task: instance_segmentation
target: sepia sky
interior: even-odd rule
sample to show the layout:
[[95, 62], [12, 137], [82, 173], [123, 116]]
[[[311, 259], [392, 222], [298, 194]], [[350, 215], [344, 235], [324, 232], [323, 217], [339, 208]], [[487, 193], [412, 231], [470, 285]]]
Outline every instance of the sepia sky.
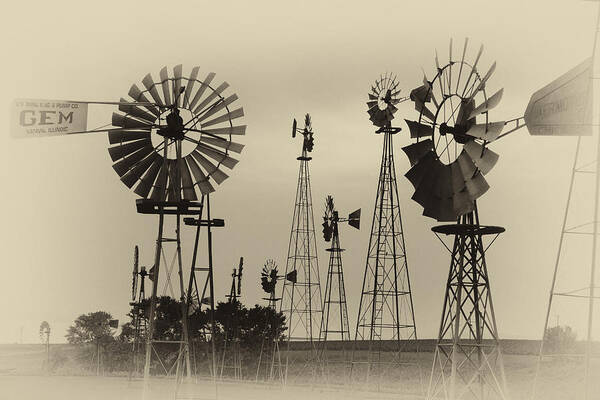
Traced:
[[[250, 305], [263, 302], [258, 276], [266, 259], [273, 257], [284, 271], [294, 200], [301, 140], [290, 138], [291, 120], [310, 112], [316, 137], [311, 167], [315, 220], [321, 219], [326, 195], [331, 193], [342, 215], [360, 207], [364, 218], [360, 232], [346, 226], [341, 231], [350, 326], [355, 325], [379, 169], [382, 137], [375, 134], [366, 112], [367, 91], [381, 72], [394, 72], [406, 93], [421, 83], [422, 69], [433, 76], [435, 48], [446, 61], [449, 41], [453, 37], [456, 55], [465, 37], [470, 37], [470, 60], [483, 42], [482, 70], [497, 60], [497, 68], [487, 87], [493, 92], [504, 87], [503, 101], [489, 114], [494, 121], [521, 117], [531, 94], [591, 55], [597, 5], [576, 0], [484, 1], [269, 1], [89, 2], [57, 0], [5, 4], [5, 21], [0, 27], [3, 54], [0, 123], [6, 133], [0, 136], [2, 193], [0, 307], [2, 318], [0, 343], [27, 342], [38, 342], [39, 323], [46, 319], [53, 329], [52, 341], [63, 341], [67, 326], [80, 314], [104, 309], [125, 323], [130, 295], [133, 246], [140, 245], [142, 266], [152, 264], [157, 218], [135, 213], [135, 194], [122, 184], [111, 167], [106, 134], [97, 134], [18, 140], [10, 137], [10, 103], [15, 98], [117, 101], [149, 71], [156, 76], [162, 67], [183, 64], [185, 74], [197, 64], [203, 73], [214, 71], [219, 82], [226, 80], [239, 96], [248, 128], [240, 163], [211, 198], [214, 217], [226, 219], [226, 226], [214, 232], [216, 291], [221, 300], [229, 289], [231, 271], [241, 255], [245, 260], [243, 301]], [[488, 252], [487, 260], [501, 338], [540, 338], [575, 149], [575, 138], [532, 137], [523, 129], [491, 145], [501, 158], [487, 178], [491, 188], [478, 204], [482, 223], [507, 227]], [[401, 105], [395, 119], [405, 129], [395, 137], [396, 167], [418, 333], [421, 338], [436, 337], [450, 256], [430, 230], [436, 222], [421, 215], [422, 208], [410, 199], [414, 189], [403, 176], [410, 166], [400, 147], [410, 143], [403, 119], [419, 117], [408, 102]], [[568, 257], [561, 280], [565, 290], [585, 287], [591, 255], [585, 242], [565, 246]], [[580, 338], [584, 336], [585, 303], [575, 300], [552, 313], [551, 318], [574, 326]], [[88, 128], [110, 123], [112, 106], [90, 106]], [[328, 259], [318, 230], [319, 261], [323, 286]], [[184, 233], [186, 269], [194, 233], [189, 228]], [[590, 180], [579, 185], [578, 200], [590, 200]]]

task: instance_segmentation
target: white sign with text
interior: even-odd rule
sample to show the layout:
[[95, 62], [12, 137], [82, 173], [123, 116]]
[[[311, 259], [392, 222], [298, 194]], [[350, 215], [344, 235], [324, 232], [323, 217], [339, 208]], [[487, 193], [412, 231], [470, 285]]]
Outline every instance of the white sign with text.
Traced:
[[12, 114], [11, 136], [19, 138], [28, 137], [39, 137], [64, 135], [86, 131], [87, 125], [87, 115], [88, 105], [83, 103], [78, 103], [59, 100], [23, 99], [18, 99], [13, 102], [11, 116]]

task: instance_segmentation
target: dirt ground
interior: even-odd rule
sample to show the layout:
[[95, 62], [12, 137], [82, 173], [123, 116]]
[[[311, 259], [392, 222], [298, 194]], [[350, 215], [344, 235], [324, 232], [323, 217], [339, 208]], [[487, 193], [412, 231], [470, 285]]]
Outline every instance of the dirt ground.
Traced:
[[[355, 373], [358, 377], [351, 380], [345, 378], [347, 366], [342, 363], [332, 367], [327, 380], [319, 379], [316, 385], [314, 378], [319, 373], [313, 368], [300, 367], [300, 362], [290, 369], [291, 373], [287, 386], [270, 383], [258, 383], [251, 381], [240, 383], [228, 381], [218, 382], [217, 387], [211, 380], [201, 379], [193, 383], [185, 383], [179, 387], [177, 399], [228, 399], [267, 400], [272, 399], [301, 400], [407, 399], [423, 399], [426, 393], [432, 362], [433, 353], [407, 353], [402, 365], [394, 368], [386, 367], [384, 380], [367, 383], [360, 379], [362, 373], [359, 368]], [[63, 400], [67, 399], [114, 400], [139, 400], [144, 398], [143, 382], [139, 379], [130, 380], [126, 377], [45, 375], [41, 367], [44, 354], [40, 345], [0, 346], [0, 400]], [[536, 399], [551, 400], [578, 399], [583, 398], [583, 366], [579, 358], [557, 358], [547, 360], [542, 364]], [[530, 400], [537, 361], [535, 356], [505, 355], [504, 362], [510, 398], [514, 400]], [[144, 400], [175, 399], [175, 384], [172, 378], [153, 378]], [[592, 367], [592, 399], [600, 399], [600, 359], [594, 359]]]

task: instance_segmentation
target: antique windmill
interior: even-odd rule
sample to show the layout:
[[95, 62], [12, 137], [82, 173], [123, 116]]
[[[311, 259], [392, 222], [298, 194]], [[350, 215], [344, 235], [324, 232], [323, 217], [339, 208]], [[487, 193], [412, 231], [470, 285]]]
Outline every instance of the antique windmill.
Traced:
[[[383, 364], [391, 362], [382, 358], [385, 341], [392, 341], [392, 362], [397, 362], [402, 349], [402, 341], [408, 339], [416, 339], [416, 330], [412, 297], [397, 186], [393, 150], [393, 136], [402, 129], [391, 125], [399, 103], [408, 99], [400, 96], [400, 89], [395, 77], [387, 74], [382, 76], [376, 81], [369, 94], [368, 113], [372, 122], [377, 128], [376, 133], [383, 134], [383, 146], [380, 171], [363, 281], [355, 335], [355, 348], [353, 352], [351, 375], [359, 364], [367, 364], [366, 379], [373, 375], [382, 378], [386, 371], [391, 371]], [[360, 355], [365, 353], [360, 350], [362, 340], [367, 342], [367, 359], [362, 361]]]
[[[142, 80], [143, 90], [134, 83], [128, 91], [129, 99], [122, 98], [117, 102], [96, 102], [21, 100], [15, 102], [15, 112], [20, 113], [19, 123], [12, 134], [19, 137], [49, 136], [67, 134], [108, 131], [109, 155], [114, 163], [113, 168], [123, 183], [141, 198], [136, 201], [137, 211], [143, 214], [152, 214], [158, 216], [158, 232], [154, 256], [152, 288], [146, 342], [144, 376], [148, 383], [153, 352], [156, 303], [161, 262], [167, 245], [172, 245], [177, 265], [182, 313], [183, 336], [174, 343], [180, 346], [177, 368], [178, 374], [185, 370], [191, 376], [190, 350], [187, 323], [188, 305], [192, 305], [192, 290], [197, 287], [195, 275], [196, 271], [206, 271], [212, 324], [214, 305], [212, 263], [212, 245], [211, 226], [223, 226], [223, 220], [211, 219], [209, 194], [215, 190], [214, 184], [220, 184], [229, 177], [222, 168], [233, 169], [238, 161], [232, 157], [232, 153], [240, 153], [244, 146], [234, 141], [232, 137], [245, 134], [246, 126], [233, 123], [244, 114], [242, 107], [235, 108], [236, 94], [224, 95], [229, 83], [215, 84], [213, 72], [208, 73], [204, 79], [199, 79], [200, 67], [193, 67], [189, 75], [185, 75], [180, 64], [173, 68], [171, 76], [166, 66], [160, 70], [158, 81], [149, 73]], [[188, 224], [198, 226], [187, 293], [184, 286], [181, 241], [181, 217], [187, 215]], [[119, 112], [112, 113], [112, 128], [87, 130], [87, 104], [110, 104], [118, 106]], [[200, 268], [195, 265], [200, 227], [207, 227], [208, 265]], [[52, 128], [33, 126], [35, 120], [28, 121], [22, 117], [38, 113], [48, 119], [54, 117]], [[173, 234], [169, 238], [165, 233], [165, 221], [172, 219]], [[215, 365], [213, 346], [213, 373]], [[184, 368], [179, 368], [179, 362], [183, 362]], [[202, 218], [204, 209], [207, 217]]]
[[[285, 315], [288, 327], [287, 342], [287, 349], [290, 350], [290, 341], [300, 340], [309, 342], [311, 349], [307, 361], [314, 358], [316, 349], [315, 345], [318, 335], [322, 302], [314, 223], [309, 168], [309, 161], [313, 158], [307, 155], [313, 150], [314, 143], [312, 125], [310, 116], [306, 113], [304, 129], [297, 128], [296, 119], [293, 123], [292, 132], [293, 139], [299, 132], [303, 138], [301, 155], [297, 159], [300, 163], [300, 169], [299, 173], [293, 218], [287, 257], [285, 277], [294, 277], [294, 279], [285, 278], [282, 291], [281, 312]], [[289, 350], [286, 354], [286, 381], [289, 362]]]
[[50, 337], [51, 329], [49, 324], [47, 321], [43, 321], [40, 325], [39, 332], [40, 338], [45, 348], [46, 353], [45, 368], [48, 371], [50, 371]]
[[[279, 339], [275, 331], [273, 333], [273, 322], [268, 318], [266, 318], [263, 337], [257, 365], [256, 382], [261, 375], [266, 379], [271, 381], [275, 380], [280, 382], [284, 382], [284, 374], [279, 345]], [[282, 300], [276, 297], [276, 286], [278, 281], [284, 277], [278, 275], [278, 266], [272, 259], [268, 259], [265, 263], [261, 272], [261, 286], [263, 290], [269, 297], [262, 299], [268, 301], [268, 306], [271, 311], [276, 313], [277, 305], [277, 301]]]
[[499, 235], [505, 228], [480, 225], [476, 201], [490, 188], [484, 177], [494, 166], [499, 156], [488, 148], [487, 144], [498, 138], [506, 122], [492, 122], [487, 112], [498, 104], [503, 92], [502, 88], [490, 97], [486, 91], [486, 84], [495, 69], [495, 62], [484, 76], [476, 69], [484, 47], [480, 48], [473, 62], [467, 60], [467, 39], [460, 59], [452, 59], [452, 41], [449, 48], [449, 61], [440, 66], [436, 52], [436, 73], [432, 80], [423, 79], [423, 84], [411, 92], [410, 97], [419, 113], [418, 121], [407, 120], [411, 136], [417, 142], [403, 148], [409, 159], [412, 167], [405, 175], [416, 189], [412, 198], [422, 206], [424, 215], [440, 221], [454, 221], [454, 224], [433, 227], [435, 234], [451, 235], [454, 239], [441, 322], [427, 398], [442, 396], [450, 399], [473, 398], [488, 398], [492, 393], [499, 398], [506, 398], [505, 378], [485, 256], [483, 237], [487, 235]]
[[143, 308], [147, 305], [145, 293], [145, 281], [146, 277], [152, 279], [145, 266], [139, 266], [139, 249], [137, 245], [134, 248], [134, 254], [132, 276], [132, 295], [130, 305], [132, 308], [131, 315], [134, 328], [134, 337], [132, 345], [132, 374], [137, 374], [140, 370], [139, 359], [139, 355], [145, 342], [147, 327], [147, 321], [145, 317], [146, 312]]
[[225, 369], [231, 369], [233, 379], [242, 379], [242, 364], [240, 346], [240, 334], [236, 311], [239, 310], [240, 304], [238, 299], [242, 294], [241, 286], [243, 270], [243, 257], [240, 257], [239, 266], [233, 269], [232, 276], [232, 282], [229, 294], [226, 296], [228, 300], [228, 306], [230, 314], [228, 323], [225, 327], [225, 336], [223, 345], [220, 374], [221, 380]]
[[[586, 100], [575, 107], [549, 108], [545, 106], [581, 88], [573, 79], [562, 77], [533, 95], [523, 117], [505, 121], [492, 121], [490, 111], [498, 105], [503, 93], [502, 88], [490, 96], [485, 89], [495, 69], [495, 62], [484, 75], [479, 73], [478, 66], [483, 50], [481, 45], [473, 62], [467, 60], [468, 39], [464, 42], [461, 58], [452, 58], [452, 40], [449, 47], [448, 62], [440, 65], [436, 52], [436, 74], [430, 81], [425, 75], [422, 85], [412, 91], [410, 97], [419, 113], [418, 121], [407, 120], [411, 136], [416, 142], [403, 148], [411, 163], [411, 168], [405, 175], [414, 186], [415, 192], [412, 198], [422, 206], [424, 215], [440, 221], [455, 222], [431, 228], [437, 236], [448, 235], [453, 238], [453, 245], [445, 247], [451, 252], [451, 262], [434, 361], [428, 392], [428, 398], [464, 399], [507, 398], [505, 377], [485, 255], [488, 248], [498, 235], [504, 231], [503, 227], [481, 225], [476, 201], [490, 188], [484, 176], [492, 170], [500, 157], [487, 146], [496, 140], [525, 126], [534, 134], [562, 135], [570, 127], [574, 131], [581, 128], [580, 115], [587, 107]], [[484, 236], [492, 236], [491, 243], [484, 245]], [[589, 92], [584, 88], [584, 97]]]
[[[327, 196], [325, 210], [322, 223], [324, 240], [332, 245], [327, 250], [330, 254], [325, 291], [320, 332], [319, 357], [324, 375], [329, 372], [328, 363], [333, 362], [345, 361], [346, 349], [343, 342], [351, 340], [350, 335], [342, 261], [342, 253], [344, 249], [340, 247], [339, 224], [347, 223], [356, 229], [360, 229], [360, 220], [361, 208], [349, 214], [347, 218], [341, 218], [335, 207], [333, 197]], [[341, 341], [341, 360], [337, 359], [327, 352], [333, 352], [327, 341], [337, 340]]]

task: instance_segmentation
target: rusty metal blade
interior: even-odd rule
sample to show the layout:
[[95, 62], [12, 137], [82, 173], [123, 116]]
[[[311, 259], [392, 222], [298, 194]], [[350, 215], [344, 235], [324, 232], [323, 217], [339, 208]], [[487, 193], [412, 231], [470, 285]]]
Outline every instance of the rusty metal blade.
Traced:
[[203, 143], [222, 148], [226, 150], [232, 151], [240, 154], [244, 147], [244, 145], [223, 139], [209, 137], [202, 135], [199, 141]]
[[208, 194], [215, 191], [214, 187], [210, 183], [206, 175], [202, 171], [192, 156], [195, 153], [193, 152], [188, 154], [185, 158], [189, 166], [194, 177], [195, 183], [199, 188], [202, 194]]
[[224, 82], [220, 85], [209, 94], [201, 103], [196, 106], [193, 112], [197, 114], [206, 110], [203, 109], [210, 104], [213, 100], [217, 100], [217, 98], [221, 97], [221, 93], [227, 88], [230, 86], [227, 82]]
[[196, 150], [194, 150], [191, 154], [198, 163], [203, 167], [207, 174], [209, 176], [215, 180], [219, 186], [229, 176], [222, 171], [205, 157]]
[[192, 100], [189, 105], [189, 109], [194, 110], [195, 106], [211, 83], [215, 76], [215, 74], [216, 73], [210, 72], [201, 84]]
[[495, 165], [499, 159], [499, 155], [491, 150], [479, 144], [474, 141], [469, 141], [464, 145], [463, 149], [469, 155], [473, 162], [477, 167], [483, 174], [487, 174]]
[[410, 138], [418, 138], [425, 137], [433, 135], [433, 128], [432, 126], [409, 120], [405, 120], [409, 128], [410, 132]]
[[117, 162], [112, 166], [117, 173], [120, 177], [127, 173], [130, 168], [153, 152], [154, 150], [151, 144], [146, 146], [145, 146], [123, 158]]
[[146, 146], [152, 146], [151, 138], [147, 138], [141, 140], [129, 142], [112, 147], [108, 148], [108, 151], [112, 160], [116, 161]]
[[490, 122], [486, 124], [476, 124], [471, 126], [466, 133], [468, 135], [477, 138], [482, 139], [488, 142], [491, 142], [497, 139], [506, 124], [503, 120], [498, 122]]
[[167, 68], [166, 66], [160, 70], [159, 74], [161, 81], [162, 90], [165, 101], [166, 106], [171, 106], [172, 104], [171, 94], [170, 83]]
[[163, 158], [159, 156], [153, 160], [152, 164], [141, 179], [141, 181], [135, 189], [134, 192], [140, 196], [144, 198], [148, 198], [148, 195], [164, 162]]
[[[148, 99], [145, 95], [137, 86], [138, 85], [133, 84], [129, 90], [128, 95], [133, 99], [138, 102], [151, 103], [150, 99]], [[158, 116], [160, 115], [160, 111], [156, 106], [148, 104], [141, 105], [153, 114], [153, 115]]]
[[190, 98], [192, 92], [196, 83], [199, 70], [199, 66], [195, 66], [192, 70], [188, 79], [187, 80], [186, 87], [185, 91], [183, 95], [183, 107], [186, 108], [189, 106]]
[[409, 159], [411, 166], [413, 166], [423, 157], [429, 152], [433, 152], [433, 143], [431, 139], [427, 139], [404, 147], [402, 149], [406, 154]]
[[221, 116], [201, 124], [202, 128], [209, 126], [215, 125], [224, 122], [228, 122], [234, 119], [239, 118], [244, 116], [244, 112], [242, 107], [236, 109]]
[[165, 104], [161, 97], [160, 96], [153, 79], [150, 73], [149, 73], [143, 78], [142, 82], [144, 86], [148, 91], [153, 99], [155, 103], [159, 104], [164, 106]]
[[475, 108], [470, 114], [468, 119], [471, 119], [484, 112], [488, 112], [491, 109], [495, 108], [500, 102], [502, 98], [503, 94], [503, 89], [499, 90], [480, 105]]

